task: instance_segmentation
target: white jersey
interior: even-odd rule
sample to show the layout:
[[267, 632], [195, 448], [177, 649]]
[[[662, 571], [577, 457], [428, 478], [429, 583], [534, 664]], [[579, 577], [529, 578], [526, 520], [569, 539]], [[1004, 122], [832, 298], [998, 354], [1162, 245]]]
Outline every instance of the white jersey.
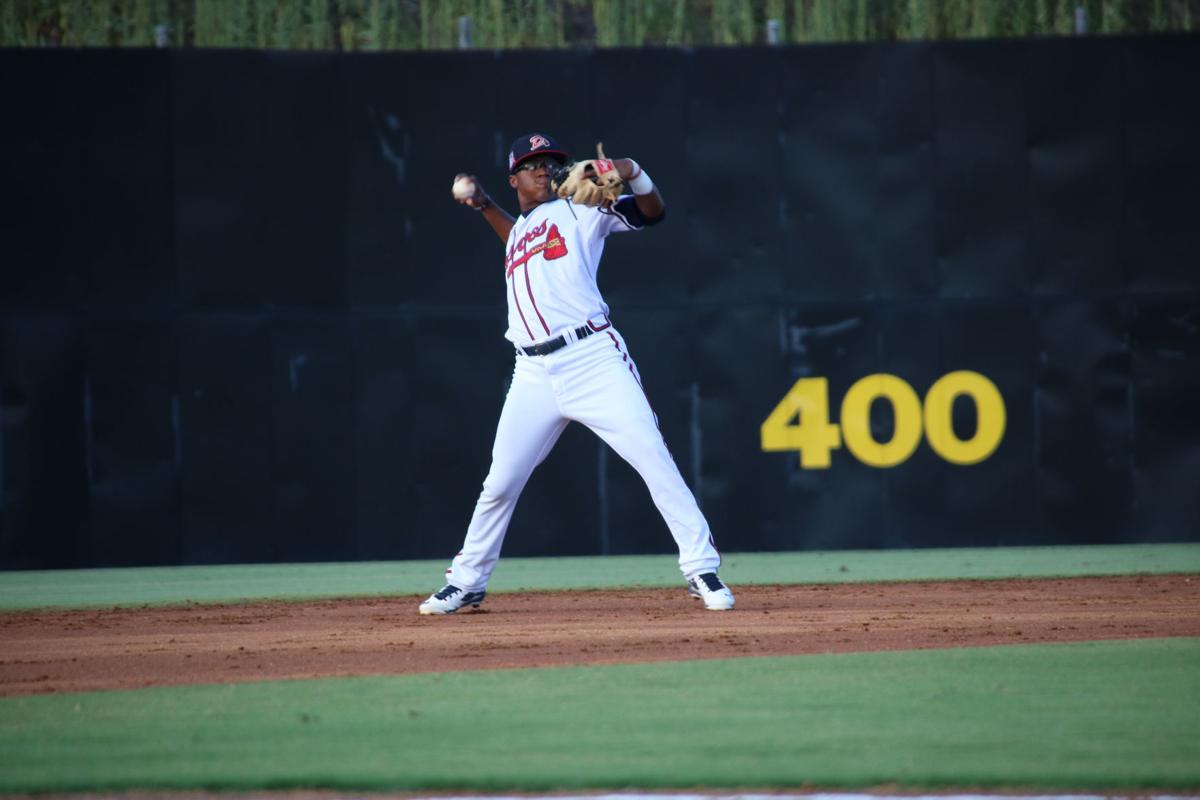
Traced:
[[561, 198], [542, 203], [516, 219], [506, 243], [505, 271], [507, 287], [508, 319], [507, 339], [520, 347], [541, 342], [587, 323], [602, 324], [609, 310], [599, 291], [596, 278], [607, 235], [614, 232], [640, 229], [645, 224], [631, 196], [624, 196], [609, 210], [577, 205]]

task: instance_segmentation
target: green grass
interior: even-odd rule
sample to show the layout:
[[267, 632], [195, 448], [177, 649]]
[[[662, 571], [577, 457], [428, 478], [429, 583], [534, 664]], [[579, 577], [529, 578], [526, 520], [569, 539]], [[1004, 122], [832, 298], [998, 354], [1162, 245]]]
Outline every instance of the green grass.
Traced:
[[[257, 600], [420, 594], [438, 589], [447, 560], [429, 561], [261, 565], [0, 572], [0, 611], [48, 607], [91, 607], [252, 601]], [[721, 572], [731, 585], [837, 583], [911, 580], [984, 579], [1124, 574], [1200, 573], [1200, 544], [1161, 544], [1053, 547], [979, 548], [726, 554]], [[682, 581], [672, 556], [609, 556], [605, 557], [502, 559], [488, 591], [585, 589], [590, 588], [680, 586]]]
[[256, 789], [316, 786], [348, 790], [621, 788], [867, 786], [893, 782], [909, 787], [1047, 787], [1089, 789], [1179, 788], [1200, 786], [1200, 639], [1159, 640], [838, 655], [300, 681], [0, 699], [0, 792], [165, 788]]

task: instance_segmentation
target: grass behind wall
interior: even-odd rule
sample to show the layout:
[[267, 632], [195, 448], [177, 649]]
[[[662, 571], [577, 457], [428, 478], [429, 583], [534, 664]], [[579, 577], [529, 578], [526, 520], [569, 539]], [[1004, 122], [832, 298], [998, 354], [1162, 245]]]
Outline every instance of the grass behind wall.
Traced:
[[458, 46], [460, 18], [470, 17], [472, 46], [487, 49], [579, 47], [744, 45], [765, 43], [768, 20], [777, 20], [781, 43], [877, 41], [1073, 35], [1079, 13], [1091, 35], [1200, 31], [1200, 0], [397, 0], [128, 0], [100, 3], [90, 0], [12, 0], [0, 4], [0, 46], [149, 47], [156, 45], [156, 29], [168, 46], [267, 49], [366, 51], [450, 49]]

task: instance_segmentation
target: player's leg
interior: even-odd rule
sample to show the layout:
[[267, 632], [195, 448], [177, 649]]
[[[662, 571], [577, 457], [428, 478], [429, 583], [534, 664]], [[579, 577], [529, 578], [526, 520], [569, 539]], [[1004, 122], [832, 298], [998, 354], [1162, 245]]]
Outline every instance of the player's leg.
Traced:
[[[447, 613], [468, 604], [476, 605], [481, 601], [491, 574], [498, 560], [505, 535], [519, 496], [534, 469], [550, 452], [568, 422], [560, 415], [545, 369], [525, 358], [518, 358], [511, 386], [502, 409], [492, 452], [492, 463], [475, 507], [462, 548], [446, 572], [447, 587], [430, 597], [421, 607], [421, 613]], [[443, 598], [438, 596], [456, 588]]]
[[[571, 375], [570, 390], [559, 398], [568, 416], [583, 423], [593, 430], [639, 473], [649, 489], [652, 500], [664, 519], [679, 549], [679, 565], [684, 577], [710, 608], [731, 607], [734, 599], [726, 587], [721, 586], [720, 598], [708, 596], [720, 582], [715, 576], [721, 562], [708, 523], [673, 459], [659, 430], [656, 417], [641, 384], [636, 366], [628, 355], [624, 342], [616, 331], [606, 331], [581, 344]], [[708, 583], [698, 578], [706, 575], [714, 576]]]

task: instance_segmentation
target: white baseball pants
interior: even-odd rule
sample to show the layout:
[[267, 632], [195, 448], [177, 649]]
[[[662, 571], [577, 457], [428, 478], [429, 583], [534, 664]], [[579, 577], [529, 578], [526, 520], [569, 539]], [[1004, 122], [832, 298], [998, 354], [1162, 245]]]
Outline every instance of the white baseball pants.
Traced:
[[476, 505], [463, 546], [447, 573], [447, 582], [468, 591], [484, 590], [496, 565], [516, 503], [535, 467], [545, 459], [570, 420], [588, 426], [640, 474], [679, 548], [679, 566], [685, 578], [717, 569], [721, 558], [711, 538], [709, 526], [667, 448], [633, 362], [620, 336], [612, 326], [546, 356], [517, 355], [512, 383], [503, 406], [494, 443], [491, 467]]

